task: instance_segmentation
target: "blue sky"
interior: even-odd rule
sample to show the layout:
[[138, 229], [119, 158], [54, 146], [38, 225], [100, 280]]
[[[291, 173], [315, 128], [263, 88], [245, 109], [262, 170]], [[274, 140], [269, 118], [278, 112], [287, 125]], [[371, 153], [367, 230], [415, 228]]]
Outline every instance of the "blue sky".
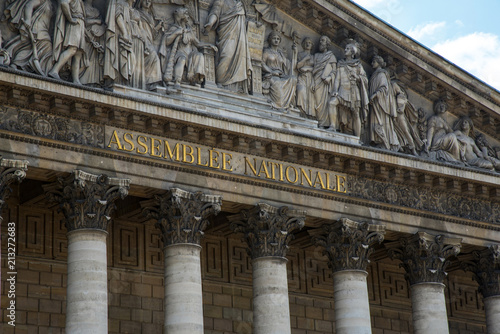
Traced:
[[353, 1], [396, 28], [493, 87], [500, 91], [500, 0], [418, 0], [353, 0]]

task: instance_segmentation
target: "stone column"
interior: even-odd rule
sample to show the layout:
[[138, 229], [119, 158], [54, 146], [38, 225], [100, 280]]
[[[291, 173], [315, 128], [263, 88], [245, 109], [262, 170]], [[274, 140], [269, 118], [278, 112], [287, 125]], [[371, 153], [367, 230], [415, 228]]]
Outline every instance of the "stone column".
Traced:
[[500, 245], [493, 245], [481, 251], [475, 251], [468, 256], [460, 257], [462, 268], [467, 271], [472, 271], [474, 274], [474, 279], [479, 283], [479, 291], [483, 296], [486, 318], [487, 333], [491, 334], [500, 333]]
[[66, 332], [73, 333], [103, 334], [108, 332], [107, 260], [106, 249], [107, 227], [111, 219], [111, 214], [115, 207], [114, 201], [119, 198], [124, 198], [128, 193], [130, 180], [126, 179], [111, 178], [104, 175], [96, 175], [84, 172], [76, 169], [68, 178], [61, 178], [56, 182], [43, 187], [50, 199], [58, 203], [65, 217], [65, 223], [68, 233], [68, 261], [66, 327]]
[[[14, 181], [21, 182], [25, 178], [27, 169], [28, 162], [19, 160], [4, 159], [0, 156], [0, 235], [1, 233], [1, 226], [3, 221], [3, 217], [2, 212], [7, 200], [13, 190], [9, 187]], [[0, 259], [1, 257], [1, 238], [0, 236]], [[0, 282], [2, 282], [1, 277], [1, 272], [0, 275]]]
[[333, 271], [334, 290], [335, 324], [337, 334], [366, 334], [371, 333], [371, 324], [367, 283], [366, 278], [368, 274], [366, 268], [369, 262], [369, 257], [373, 251], [372, 244], [383, 242], [385, 231], [385, 226], [380, 224], [362, 223], [356, 222], [346, 218], [343, 218], [332, 224], [325, 224], [321, 228], [309, 232], [313, 238], [314, 243], [325, 248], [329, 261], [329, 265]]
[[393, 259], [398, 259], [402, 261], [401, 265], [406, 271], [406, 277], [410, 284], [414, 333], [417, 334], [438, 333], [442, 334], [449, 333], [448, 320], [446, 309], [443, 280], [447, 274], [445, 270], [449, 263], [448, 258], [459, 253], [461, 246], [461, 239], [455, 238], [448, 238], [442, 235], [434, 236], [424, 232], [419, 232], [414, 235], [386, 245], [389, 249], [389, 256]]
[[227, 218], [231, 221], [231, 229], [235, 232], [242, 232], [248, 245], [248, 252], [252, 259], [253, 291], [253, 334], [282, 334], [291, 333], [287, 275], [286, 262], [287, 264], [286, 253], [289, 243], [293, 238], [293, 231], [301, 229], [304, 225], [305, 211], [290, 210], [286, 207], [279, 208], [259, 202], [252, 210], [244, 210], [239, 214]]
[[199, 192], [193, 193], [174, 188], [162, 196], [155, 196], [154, 200], [141, 203], [147, 216], [156, 220], [156, 227], [160, 229], [164, 248], [165, 263], [164, 282], [165, 291], [164, 310], [165, 317], [164, 326], [164, 333], [181, 334], [202, 334], [204, 330], [203, 325], [202, 284], [201, 276], [200, 241], [208, 224], [208, 216], [212, 214], [218, 214], [221, 208], [222, 196], [206, 195]]

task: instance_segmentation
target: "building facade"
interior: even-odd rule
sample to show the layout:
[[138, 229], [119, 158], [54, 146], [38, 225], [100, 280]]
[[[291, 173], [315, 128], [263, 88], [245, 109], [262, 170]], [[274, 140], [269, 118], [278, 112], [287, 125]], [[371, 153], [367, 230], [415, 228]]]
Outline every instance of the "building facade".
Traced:
[[58, 1], [15, 0], [1, 2], [0, 99], [0, 180], [2, 276], [2, 323], [4, 333], [297, 333], [500, 333], [500, 93], [348, 1], [300, 0], [261, 2], [227, 0], [173, 1]]

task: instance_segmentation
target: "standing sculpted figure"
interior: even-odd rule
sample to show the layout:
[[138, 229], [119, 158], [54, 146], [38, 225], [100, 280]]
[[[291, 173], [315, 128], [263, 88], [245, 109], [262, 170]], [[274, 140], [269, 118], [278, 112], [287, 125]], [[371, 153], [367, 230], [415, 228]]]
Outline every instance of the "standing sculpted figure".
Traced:
[[391, 82], [389, 73], [385, 68], [386, 64], [382, 57], [375, 56], [372, 62], [372, 66], [375, 70], [370, 79], [369, 86], [370, 110], [368, 131], [369, 143], [389, 150], [398, 151], [400, 147], [400, 144], [395, 130], [394, 119], [398, 116], [397, 111], [396, 96]]
[[491, 161], [487, 160], [487, 156], [483, 156], [483, 154], [476, 144], [472, 136], [474, 136], [474, 129], [472, 120], [468, 117], [464, 116], [459, 119], [454, 125], [454, 133], [462, 146], [462, 153], [461, 157], [463, 161], [467, 165], [493, 170], [494, 166]]
[[435, 115], [428, 118], [427, 140], [425, 147], [425, 151], [428, 152], [430, 157], [439, 160], [451, 162], [461, 162], [463, 161], [461, 153], [461, 145], [452, 129], [443, 117], [444, 114], [447, 110], [447, 105], [443, 100], [438, 100], [435, 104], [434, 109]]
[[[359, 59], [360, 50], [358, 43], [354, 41], [350, 41], [345, 48], [345, 59], [340, 61], [337, 65], [337, 72], [332, 91], [332, 95], [329, 104], [331, 119], [339, 118], [341, 128], [351, 127], [355, 136], [361, 136], [362, 123], [365, 123], [368, 113], [368, 105], [369, 101], [368, 94], [368, 79]], [[338, 105], [345, 107], [339, 110]]]
[[314, 97], [312, 89], [313, 77], [312, 73], [314, 66], [314, 55], [311, 53], [314, 46], [312, 39], [308, 37], [303, 39], [302, 44], [303, 51], [298, 54], [297, 60], [297, 69], [298, 73], [297, 80], [297, 100], [296, 104], [304, 117], [311, 118], [317, 118], [314, 112], [313, 101]]
[[71, 71], [73, 83], [81, 84], [79, 78], [81, 61], [85, 51], [85, 14], [83, 2], [80, 0], [60, 0], [54, 30], [54, 36], [53, 55], [56, 62], [48, 74], [52, 78], [60, 79], [59, 74], [60, 69], [67, 63], [71, 61]]
[[93, 7], [93, 0], [85, 0], [84, 4], [85, 14], [85, 25], [86, 29], [85, 31], [86, 45], [85, 52], [86, 56], [82, 62], [84, 65], [85, 70], [80, 74], [80, 80], [82, 84], [93, 85], [99, 85], [103, 83], [104, 47], [104, 36], [106, 29], [106, 27], [97, 8]]
[[[173, 12], [174, 22], [167, 30], [163, 38], [160, 49], [160, 53], [166, 62], [164, 71], [163, 80], [167, 83], [174, 83], [176, 89], [180, 88], [180, 84], [184, 76], [189, 83], [194, 84], [201, 84], [205, 77], [205, 66], [204, 55], [197, 48], [211, 47], [215, 52], [217, 49], [214, 45], [203, 43], [199, 41], [194, 30], [189, 22], [188, 9], [184, 7], [180, 7]], [[166, 47], [170, 47], [169, 52]]]
[[314, 55], [313, 80], [313, 84], [312, 89], [314, 98], [313, 102], [314, 113], [318, 120], [318, 126], [320, 127], [329, 128], [335, 132], [337, 128], [337, 117], [331, 116], [328, 102], [332, 89], [336, 74], [336, 68], [337, 60], [333, 52], [329, 50], [331, 43], [330, 37], [325, 36], [321, 36], [319, 43], [319, 52]]
[[252, 69], [250, 53], [247, 39], [245, 10], [242, 2], [238, 0], [215, 0], [209, 14], [204, 28], [209, 31], [213, 29], [217, 29], [217, 47], [218, 49], [216, 71], [216, 80], [217, 84], [226, 89], [247, 94], [249, 90], [248, 79]]
[[[269, 34], [268, 39], [269, 47], [265, 48], [262, 55], [263, 85], [262, 83], [263, 91], [267, 90], [270, 101], [273, 107], [279, 110], [283, 110], [292, 107], [295, 97], [295, 91], [297, 82], [297, 78], [291, 72], [291, 63], [286, 57], [283, 51], [279, 46], [281, 42], [281, 34], [274, 30]], [[296, 45], [295, 47], [294, 51], [296, 51]]]
[[19, 69], [30, 72], [34, 72], [45, 76], [52, 67], [53, 63], [50, 27], [52, 19], [53, 8], [50, 0], [16, 0], [7, 5], [4, 11], [5, 19], [9, 21], [12, 30], [20, 33], [6, 43], [5, 42], [4, 48], [10, 56], [10, 66]]
[[143, 42], [144, 66], [143, 70], [146, 88], [150, 89], [153, 88], [162, 81], [160, 60], [154, 43], [154, 39], [161, 25], [156, 25], [156, 24], [152, 9], [152, 4], [151, 0], [140, 0], [138, 5], [139, 21], [139, 39]]
[[132, 75], [135, 68], [135, 63], [136, 57], [133, 50], [132, 41], [132, 29], [131, 25], [132, 5], [130, 0], [111, 0], [108, 7], [106, 18], [107, 31], [106, 32], [106, 46], [104, 68], [104, 77], [116, 83], [120, 84], [131, 85]]

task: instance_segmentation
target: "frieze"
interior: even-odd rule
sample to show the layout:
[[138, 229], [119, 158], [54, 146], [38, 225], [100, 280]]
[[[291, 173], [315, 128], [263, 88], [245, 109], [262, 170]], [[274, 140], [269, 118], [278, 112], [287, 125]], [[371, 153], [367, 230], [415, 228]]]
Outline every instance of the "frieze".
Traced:
[[412, 186], [405, 184], [397, 184], [373, 180], [358, 176], [350, 176], [347, 177], [347, 186], [350, 196], [398, 206], [406, 207], [410, 209], [421, 210], [441, 214], [449, 215], [472, 220], [500, 224], [500, 203], [481, 199], [477, 197], [466, 196], [424, 187]]
[[22, 109], [5, 106], [0, 106], [0, 129], [51, 139], [72, 143], [102, 148], [104, 145], [104, 126], [87, 122], [30, 111]]

